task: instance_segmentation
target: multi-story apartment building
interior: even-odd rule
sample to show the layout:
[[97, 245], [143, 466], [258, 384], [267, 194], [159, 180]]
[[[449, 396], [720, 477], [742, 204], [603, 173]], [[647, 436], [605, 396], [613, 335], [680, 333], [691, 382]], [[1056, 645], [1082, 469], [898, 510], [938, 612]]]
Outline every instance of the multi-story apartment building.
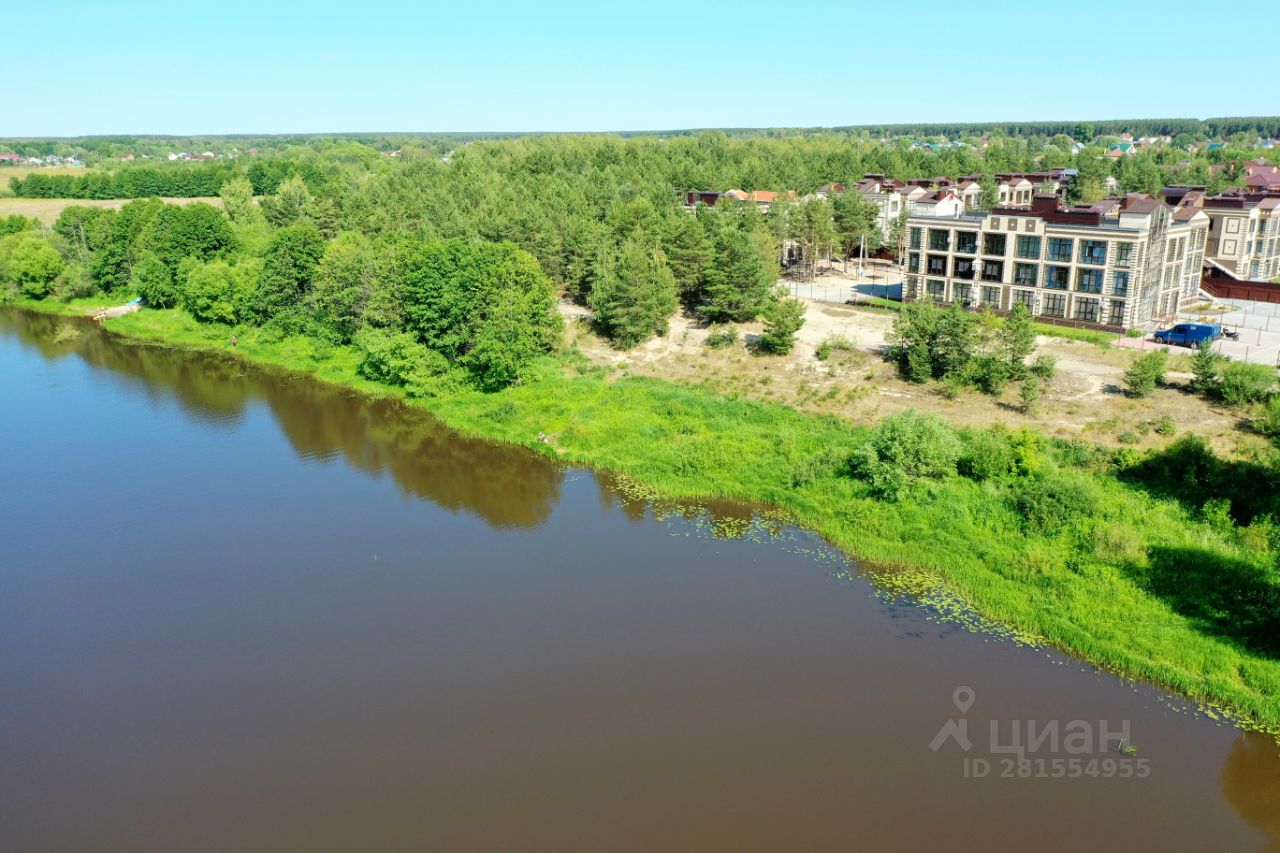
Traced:
[[1256, 281], [1270, 281], [1280, 275], [1280, 191], [1272, 193], [1232, 192], [1203, 199], [1202, 208], [1210, 220], [1206, 257], [1238, 278]]
[[[883, 239], [887, 244], [890, 239], [893, 225], [903, 213], [937, 216], [953, 216], [964, 212], [968, 198], [976, 198], [978, 191], [975, 185], [971, 190], [957, 185], [955, 181], [945, 177], [912, 180], [905, 182], [885, 178], [883, 174], [869, 174], [853, 188], [862, 197], [877, 207], [877, 222]], [[819, 193], [830, 190], [834, 185], [826, 185]]]
[[897, 221], [907, 204], [908, 198], [912, 193], [922, 196], [928, 193], [923, 187], [909, 187], [901, 182], [887, 180], [883, 174], [869, 174], [854, 186], [854, 190], [864, 199], [877, 207], [877, 222], [882, 238], [886, 243], [890, 240], [893, 223]]
[[998, 207], [992, 210], [948, 217], [909, 215], [903, 294], [905, 299], [930, 299], [1009, 311], [1016, 302], [1027, 305], [1034, 316], [1121, 328], [1138, 327], [1172, 316], [1181, 304], [1197, 297], [1208, 222], [1205, 212], [1192, 209], [1175, 219], [1174, 209], [1154, 197], [1135, 195], [1065, 210], [1054, 196], [1036, 196], [1028, 207]]

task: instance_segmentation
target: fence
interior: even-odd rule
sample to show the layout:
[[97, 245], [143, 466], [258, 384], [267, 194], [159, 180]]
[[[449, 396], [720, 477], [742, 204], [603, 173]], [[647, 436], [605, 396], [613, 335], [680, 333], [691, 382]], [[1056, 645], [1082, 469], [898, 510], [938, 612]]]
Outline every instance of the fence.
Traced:
[[902, 282], [893, 282], [880, 284], [864, 283], [821, 284], [816, 282], [801, 282], [793, 281], [789, 283], [791, 295], [795, 297], [840, 304], [859, 303], [869, 303], [875, 299], [886, 299], [900, 302], [902, 298]]

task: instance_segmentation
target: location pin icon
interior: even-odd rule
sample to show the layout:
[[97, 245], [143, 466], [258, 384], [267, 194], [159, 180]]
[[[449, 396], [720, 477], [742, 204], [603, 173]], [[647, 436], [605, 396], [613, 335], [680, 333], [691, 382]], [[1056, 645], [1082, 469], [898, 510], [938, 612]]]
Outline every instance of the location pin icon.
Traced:
[[965, 715], [975, 702], [975, 693], [973, 689], [967, 686], [959, 686], [953, 693], [953, 702], [960, 712]]

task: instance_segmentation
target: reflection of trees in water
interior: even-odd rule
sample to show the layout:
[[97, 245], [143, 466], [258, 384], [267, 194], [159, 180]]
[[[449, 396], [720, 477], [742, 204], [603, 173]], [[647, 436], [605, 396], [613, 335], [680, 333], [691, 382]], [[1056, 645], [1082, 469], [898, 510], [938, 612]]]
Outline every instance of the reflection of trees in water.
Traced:
[[393, 400], [369, 400], [337, 387], [314, 382], [267, 379], [260, 388], [293, 447], [303, 456], [326, 458], [338, 453], [353, 467], [373, 473], [390, 472], [405, 493], [454, 509], [468, 509], [497, 526], [535, 526], [547, 518], [558, 497], [563, 474], [556, 466], [526, 450], [462, 437], [442, 426], [434, 417]]
[[457, 436], [427, 413], [412, 409], [394, 400], [371, 400], [346, 390], [290, 374], [254, 369], [226, 356], [131, 344], [113, 337], [83, 320], [6, 311], [0, 327], [52, 359], [77, 352], [86, 362], [136, 380], [153, 396], [174, 398], [202, 421], [223, 422], [241, 415], [251, 399], [264, 401], [296, 451], [303, 457], [325, 459], [339, 455], [355, 468], [377, 474], [388, 472], [404, 492], [454, 510], [469, 510], [495, 526], [535, 526], [546, 519], [558, 498], [563, 475], [557, 467], [527, 450]]
[[[469, 510], [495, 526], [534, 526], [546, 520], [559, 496], [563, 475], [555, 465], [527, 450], [458, 436], [429, 414], [389, 399], [377, 400], [293, 374], [248, 366], [228, 356], [138, 344], [112, 336], [86, 320], [20, 312], [2, 312], [0, 327], [51, 359], [77, 354], [88, 363], [131, 381], [155, 399], [176, 399], [187, 413], [203, 423], [224, 424], [242, 418], [251, 399], [265, 402], [296, 452], [304, 458], [327, 459], [340, 457], [357, 469], [375, 474], [389, 473], [404, 493], [455, 510]], [[711, 518], [711, 534], [729, 539], [744, 533], [760, 508], [729, 500], [694, 502], [654, 501], [619, 488], [612, 474], [596, 473], [602, 505], [618, 507], [632, 522], [654, 517], [680, 516], [690, 521]]]
[[84, 331], [91, 332], [91, 329], [57, 316], [21, 312], [14, 310], [0, 310], [0, 331], [14, 336], [24, 344], [40, 352], [47, 359], [52, 360], [76, 353], [79, 343], [78, 339]]
[[1269, 853], [1280, 853], [1280, 746], [1273, 737], [1257, 732], [1248, 732], [1240, 735], [1234, 743], [1222, 768], [1222, 788], [1225, 797], [1245, 820], [1262, 833], [1269, 843], [1263, 849]]

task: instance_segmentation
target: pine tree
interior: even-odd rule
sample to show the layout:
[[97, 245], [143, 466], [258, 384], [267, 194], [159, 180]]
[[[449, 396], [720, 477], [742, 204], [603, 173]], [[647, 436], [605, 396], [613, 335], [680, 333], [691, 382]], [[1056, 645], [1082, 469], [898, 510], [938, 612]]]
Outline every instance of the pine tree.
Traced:
[[752, 320], [759, 314], [768, 299], [776, 279], [751, 235], [735, 229], [721, 234], [720, 242], [715, 257], [715, 267], [706, 274], [705, 299], [702, 311], [712, 322], [740, 322]]
[[1038, 404], [1041, 394], [1041, 380], [1036, 376], [1030, 375], [1023, 379], [1020, 389], [1020, 407], [1023, 414], [1028, 415], [1033, 414]]
[[787, 354], [794, 346], [796, 332], [804, 325], [805, 304], [799, 300], [775, 293], [764, 310], [765, 329], [759, 341], [760, 350], [776, 354]]
[[1191, 390], [1199, 394], [1208, 396], [1216, 392], [1221, 382], [1222, 376], [1222, 356], [1213, 352], [1210, 341], [1202, 341], [1191, 360], [1193, 378], [1190, 384]]
[[1034, 351], [1036, 334], [1029, 309], [1023, 303], [1015, 303], [1009, 315], [996, 333], [997, 342], [1002, 354], [1009, 365], [1010, 373], [1014, 378], [1020, 378], [1026, 374], [1025, 359]]
[[668, 243], [668, 263], [676, 282], [680, 298], [686, 303], [695, 304], [705, 298], [708, 271], [716, 265], [716, 250], [702, 220], [696, 216], [681, 216], [676, 218]]
[[606, 270], [589, 297], [589, 305], [595, 313], [598, 325], [619, 348], [630, 348], [654, 336], [666, 334], [670, 316], [678, 305], [676, 281], [661, 250], [634, 238], [627, 241], [613, 269]]

